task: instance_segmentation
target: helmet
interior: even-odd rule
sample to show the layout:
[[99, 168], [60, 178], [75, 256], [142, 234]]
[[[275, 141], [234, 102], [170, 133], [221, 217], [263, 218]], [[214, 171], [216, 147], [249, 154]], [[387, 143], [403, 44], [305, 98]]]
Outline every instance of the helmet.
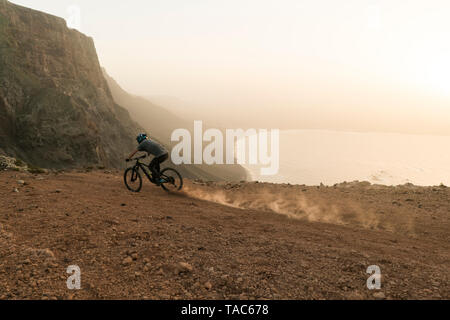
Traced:
[[147, 139], [147, 134], [139, 134], [136, 140], [138, 140], [136, 141], [140, 144], [145, 140]]

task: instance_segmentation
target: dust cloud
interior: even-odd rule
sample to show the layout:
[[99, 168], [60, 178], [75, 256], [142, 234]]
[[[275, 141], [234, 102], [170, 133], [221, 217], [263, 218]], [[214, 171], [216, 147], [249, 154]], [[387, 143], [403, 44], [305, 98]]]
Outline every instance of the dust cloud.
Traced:
[[370, 208], [365, 208], [360, 204], [354, 201], [347, 199], [338, 199], [322, 194], [322, 195], [310, 192], [311, 187], [302, 189], [300, 186], [293, 186], [249, 183], [251, 184], [222, 185], [218, 184], [214, 185], [190, 184], [186, 186], [185, 192], [188, 196], [236, 208], [245, 209], [249, 209], [272, 212], [284, 215], [293, 219], [301, 219], [313, 222], [320, 222], [343, 225], [355, 225], [370, 229], [393, 229], [386, 221], [381, 221], [379, 216], [376, 211]]

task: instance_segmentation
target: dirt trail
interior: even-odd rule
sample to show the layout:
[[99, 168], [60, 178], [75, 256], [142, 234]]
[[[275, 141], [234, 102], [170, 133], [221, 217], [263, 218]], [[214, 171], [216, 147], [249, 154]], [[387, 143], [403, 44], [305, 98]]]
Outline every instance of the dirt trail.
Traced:
[[[249, 183], [241, 184], [208, 184], [187, 182], [185, 193], [174, 195], [146, 183], [140, 195], [125, 191], [120, 173], [93, 172], [35, 176], [23, 173], [1, 172], [0, 180], [0, 299], [7, 299], [223, 299], [364, 299], [382, 298], [403, 299], [450, 299], [450, 189], [445, 187], [423, 188], [411, 186], [393, 187], [372, 186], [364, 183], [341, 184], [335, 187], [313, 187]], [[377, 292], [368, 290], [366, 268], [371, 265], [379, 265], [382, 273], [382, 289]], [[82, 290], [68, 291], [66, 267], [77, 264], [81, 270]]]

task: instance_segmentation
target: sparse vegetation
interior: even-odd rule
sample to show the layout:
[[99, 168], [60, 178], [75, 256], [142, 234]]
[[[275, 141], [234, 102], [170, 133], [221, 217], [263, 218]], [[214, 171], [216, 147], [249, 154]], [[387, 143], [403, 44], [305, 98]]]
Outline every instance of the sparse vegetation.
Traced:
[[43, 174], [47, 172], [46, 170], [36, 166], [32, 165], [28, 165], [28, 172], [32, 173], [33, 174]]
[[26, 165], [22, 160], [18, 159], [16, 159], [14, 164], [19, 167], [25, 167]]

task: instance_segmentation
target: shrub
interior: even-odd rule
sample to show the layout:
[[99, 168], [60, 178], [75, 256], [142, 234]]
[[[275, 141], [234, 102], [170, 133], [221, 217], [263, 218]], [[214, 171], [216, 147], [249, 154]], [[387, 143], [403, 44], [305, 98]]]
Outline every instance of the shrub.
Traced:
[[14, 164], [18, 167], [23, 167], [27, 165], [21, 160], [19, 159], [16, 159]]
[[43, 174], [48, 172], [46, 170], [36, 166], [30, 165], [28, 165], [28, 172], [32, 173], [33, 174]]

